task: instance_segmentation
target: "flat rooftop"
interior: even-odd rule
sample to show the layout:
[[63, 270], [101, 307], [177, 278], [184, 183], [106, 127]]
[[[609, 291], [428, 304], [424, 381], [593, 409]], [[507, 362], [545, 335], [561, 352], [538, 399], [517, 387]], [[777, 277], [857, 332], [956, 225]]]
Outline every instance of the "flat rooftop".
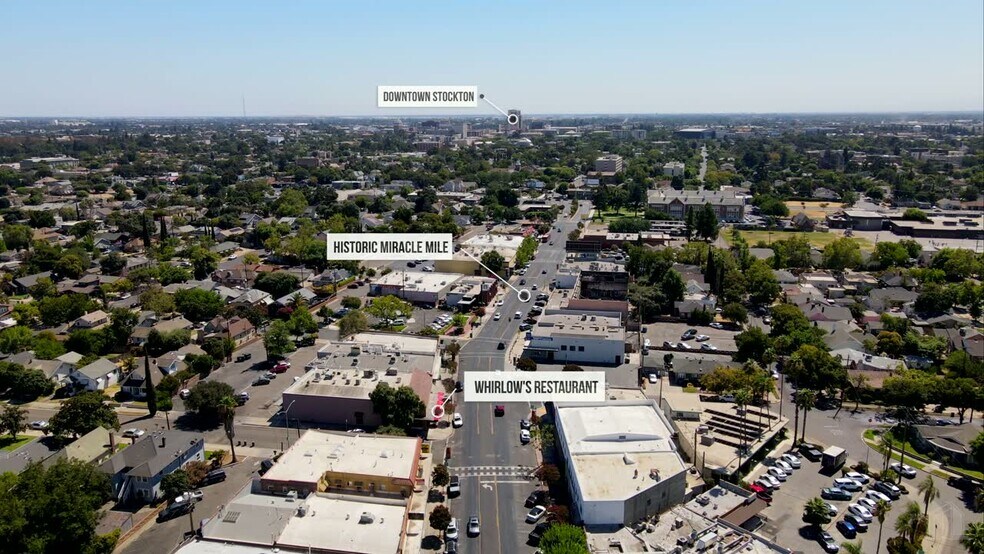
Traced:
[[412, 271], [393, 271], [376, 279], [372, 286], [394, 286], [401, 287], [408, 291], [439, 292], [448, 288], [463, 275], [456, 273], [420, 272]]
[[279, 537], [278, 545], [287, 548], [327, 550], [327, 551], [366, 554], [396, 554], [400, 549], [403, 536], [403, 524], [406, 507], [402, 501], [338, 495], [314, 494], [305, 499], [305, 516], [292, 517]]
[[598, 261], [574, 261], [564, 264], [561, 268], [562, 270], [566, 269], [568, 270], [575, 269], [581, 271], [620, 273], [627, 273], [625, 265], [612, 262]]
[[262, 480], [317, 483], [326, 472], [346, 473], [413, 480], [416, 476], [412, 474], [420, 440], [416, 438], [354, 433], [339, 433], [308, 430], [288, 449], [264, 476]]
[[242, 495], [231, 501], [206, 523], [202, 530], [202, 537], [211, 541], [224, 541], [264, 546], [272, 546], [302, 503], [295, 498], [267, 495], [250, 494], [247, 487]]
[[[479, 250], [483, 252], [489, 250], [518, 250], [523, 241], [523, 237], [516, 235], [490, 234], [481, 234], [470, 238], [461, 243], [462, 247], [471, 250]], [[505, 253], [500, 252], [505, 256]]]
[[640, 490], [654, 486], [657, 482], [687, 470], [687, 466], [677, 452], [671, 438], [672, 432], [651, 400], [631, 401], [615, 401], [603, 404], [563, 405], [557, 408], [558, 427], [568, 447], [578, 484], [586, 500], [623, 499], [637, 494]]
[[612, 340], [625, 340], [625, 330], [619, 318], [615, 317], [592, 315], [560, 314], [548, 314], [542, 316], [532, 330], [533, 335], [560, 337], [566, 336], [571, 337], [589, 336]]

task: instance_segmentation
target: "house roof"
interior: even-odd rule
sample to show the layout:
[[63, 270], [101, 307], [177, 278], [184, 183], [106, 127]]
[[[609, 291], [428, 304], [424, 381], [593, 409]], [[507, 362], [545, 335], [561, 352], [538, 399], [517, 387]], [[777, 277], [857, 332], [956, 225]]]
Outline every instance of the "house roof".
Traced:
[[166, 431], [160, 431], [150, 434], [116, 454], [100, 466], [100, 470], [113, 475], [124, 472], [129, 476], [138, 477], [152, 477], [158, 475], [172, 462], [190, 450], [203, 447], [203, 434], [171, 429]]
[[85, 376], [90, 379], [97, 379], [105, 376], [111, 373], [118, 371], [118, 367], [111, 361], [105, 358], [100, 358], [83, 367], [76, 369], [76, 372]]
[[34, 286], [40, 278], [51, 278], [51, 271], [47, 271], [22, 277], [14, 280], [14, 283], [24, 288], [29, 288]]
[[86, 463], [93, 463], [110, 451], [110, 434], [109, 430], [102, 426], [99, 426], [84, 435], [65, 447], [54, 456], [46, 460], [46, 464], [55, 462], [59, 459], [77, 460]]

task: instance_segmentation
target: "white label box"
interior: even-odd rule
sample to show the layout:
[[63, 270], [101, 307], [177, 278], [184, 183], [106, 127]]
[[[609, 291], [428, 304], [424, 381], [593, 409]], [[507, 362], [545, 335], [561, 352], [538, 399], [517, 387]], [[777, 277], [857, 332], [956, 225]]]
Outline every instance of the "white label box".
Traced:
[[603, 402], [605, 398], [605, 371], [564, 372], [560, 371], [528, 372], [524, 371], [494, 372], [471, 371], [464, 374], [464, 402], [503, 403], [520, 402]]
[[476, 86], [438, 85], [412, 86], [393, 86], [379, 85], [377, 89], [377, 107], [382, 108], [470, 108], [477, 107], [479, 96]]
[[334, 261], [378, 261], [427, 260], [451, 260], [454, 253], [453, 235], [449, 233], [328, 233], [327, 238], [327, 259]]

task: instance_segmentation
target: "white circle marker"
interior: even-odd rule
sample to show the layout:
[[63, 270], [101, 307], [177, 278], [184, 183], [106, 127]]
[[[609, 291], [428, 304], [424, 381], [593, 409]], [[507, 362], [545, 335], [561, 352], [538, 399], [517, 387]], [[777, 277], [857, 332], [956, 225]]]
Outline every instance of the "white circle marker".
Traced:
[[530, 290], [526, 289], [522, 289], [518, 292], [517, 296], [520, 302], [527, 303], [531, 300], [532, 296]]
[[509, 114], [507, 117], [507, 122], [511, 125], [515, 125], [519, 122], [519, 117], [515, 114]]
[[439, 419], [444, 416], [445, 411], [443, 405], [435, 405], [432, 409], [432, 417], [435, 419]]

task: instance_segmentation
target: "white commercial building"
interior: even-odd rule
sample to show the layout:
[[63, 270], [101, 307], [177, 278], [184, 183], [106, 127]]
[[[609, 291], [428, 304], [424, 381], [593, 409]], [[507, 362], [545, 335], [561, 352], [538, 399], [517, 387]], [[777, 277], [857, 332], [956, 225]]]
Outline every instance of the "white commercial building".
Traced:
[[393, 295], [412, 303], [436, 306], [443, 300], [448, 290], [462, 275], [458, 273], [446, 273], [403, 271], [394, 271], [376, 279], [370, 286], [370, 295]]
[[625, 356], [625, 330], [619, 317], [583, 314], [555, 313], [543, 315], [534, 327], [529, 331], [526, 349], [530, 357], [552, 363], [562, 363], [616, 365], [623, 363]]
[[681, 162], [676, 161], [672, 161], [664, 164], [663, 169], [663, 175], [672, 177], [679, 176], [684, 176], [685, 172], [685, 164]]
[[611, 401], [601, 404], [563, 404], [556, 407], [557, 442], [563, 455], [572, 499], [572, 516], [574, 520], [589, 526], [616, 526], [629, 525], [681, 503], [685, 498], [687, 465], [676, 450], [670, 426], [652, 399]]
[[600, 157], [595, 160], [595, 171], [602, 173], [617, 173], [623, 169], [623, 158], [618, 155], [613, 155], [605, 155]]

